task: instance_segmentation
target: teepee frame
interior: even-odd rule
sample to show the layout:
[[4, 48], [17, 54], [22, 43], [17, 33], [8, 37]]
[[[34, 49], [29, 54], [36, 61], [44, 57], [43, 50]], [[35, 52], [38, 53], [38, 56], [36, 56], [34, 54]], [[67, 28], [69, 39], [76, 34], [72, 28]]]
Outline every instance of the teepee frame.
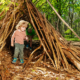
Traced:
[[[0, 51], [2, 51], [4, 47], [8, 46], [10, 43], [10, 39], [12, 34], [15, 29], [16, 24], [22, 19], [26, 20], [32, 24], [40, 41], [40, 45], [41, 44], [38, 48], [33, 51], [29, 58], [27, 63], [25, 64], [28, 65], [31, 61], [35, 52], [36, 51], [42, 47], [43, 47], [43, 52], [39, 57], [38, 55], [38, 59], [35, 64], [39, 63], [42, 60], [47, 56], [52, 64], [51, 64], [50, 68], [51, 68], [58, 71], [58, 70], [62, 71], [60, 70], [65, 70], [71, 73], [72, 73], [75, 71], [73, 70], [76, 67], [79, 71], [80, 69], [80, 58], [79, 54], [80, 52], [80, 48], [69, 44], [68, 41], [66, 41], [58, 31], [56, 31], [49, 21], [46, 19], [45, 14], [43, 15], [41, 14], [30, 0], [24, 0], [19, 2], [21, 3], [19, 4], [15, 9], [13, 4], [10, 5], [10, 9], [8, 10], [4, 19], [3, 22], [2, 26], [0, 30]], [[73, 66], [73, 69], [72, 69], [71, 66]], [[48, 64], [46, 63], [46, 65], [50, 65]], [[71, 62], [72, 64], [69, 63]], [[45, 64], [44, 62], [43, 64]]]

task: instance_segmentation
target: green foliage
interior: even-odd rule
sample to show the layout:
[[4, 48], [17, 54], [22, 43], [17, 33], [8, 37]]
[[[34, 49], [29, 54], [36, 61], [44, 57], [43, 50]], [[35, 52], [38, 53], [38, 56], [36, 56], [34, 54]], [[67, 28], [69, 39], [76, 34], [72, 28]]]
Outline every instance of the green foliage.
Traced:
[[74, 36], [73, 32], [71, 36], [71, 30], [69, 29], [68, 29], [64, 32], [65, 34], [65, 38], [70, 38], [72, 36], [73, 38]]
[[0, 5], [0, 14], [3, 10], [5, 13], [0, 16], [0, 21], [5, 15], [5, 14], [9, 9], [9, 5], [12, 4], [18, 6], [18, 3], [11, 2], [11, 0], [0, 0], [0, 3], [1, 1], [2, 5]]
[[72, 30], [68, 29], [63, 33], [68, 34], [72, 32], [70, 31]]
[[65, 38], [66, 40], [71, 41], [80, 41], [78, 38]]
[[12, 4], [18, 6], [18, 3], [11, 2], [11, 0], [1, 0], [0, 3], [1, 1], [2, 5], [0, 5], [0, 12], [9, 10], [9, 6], [8, 5]]
[[0, 12], [4, 11], [5, 9], [5, 11], [9, 10], [9, 7], [7, 6], [10, 2], [10, 0], [1, 0], [2, 5], [0, 5]]

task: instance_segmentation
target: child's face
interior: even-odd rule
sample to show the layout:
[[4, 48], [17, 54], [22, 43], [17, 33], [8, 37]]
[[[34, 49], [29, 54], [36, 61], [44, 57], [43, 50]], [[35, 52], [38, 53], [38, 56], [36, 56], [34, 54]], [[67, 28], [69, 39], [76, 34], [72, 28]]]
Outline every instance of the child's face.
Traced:
[[21, 29], [21, 31], [25, 31], [26, 29], [27, 28], [22, 26]]

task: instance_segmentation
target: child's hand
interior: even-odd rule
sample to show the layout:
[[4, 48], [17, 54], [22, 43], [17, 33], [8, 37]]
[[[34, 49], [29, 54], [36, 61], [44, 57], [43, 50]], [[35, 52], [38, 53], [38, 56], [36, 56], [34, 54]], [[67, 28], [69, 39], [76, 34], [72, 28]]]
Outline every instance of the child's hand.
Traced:
[[11, 44], [12, 47], [14, 47], [14, 44]]
[[28, 37], [26, 37], [26, 40], [29, 41]]

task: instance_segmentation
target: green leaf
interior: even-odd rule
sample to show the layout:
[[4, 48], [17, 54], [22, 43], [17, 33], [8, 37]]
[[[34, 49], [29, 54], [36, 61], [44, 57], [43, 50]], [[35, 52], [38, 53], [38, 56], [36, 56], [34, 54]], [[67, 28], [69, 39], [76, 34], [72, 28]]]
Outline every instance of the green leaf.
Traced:
[[56, 77], [56, 80], [58, 80], [58, 77]]
[[9, 10], [9, 7], [4, 8], [7, 10], [5, 11]]
[[36, 71], [32, 69], [32, 72], [34, 72]]
[[68, 29], [63, 33], [67, 34], [71, 32], [71, 31], [72, 30]]
[[5, 0], [1, 0], [2, 3], [5, 3]]
[[17, 3], [16, 3], [15, 2], [16, 6], [20, 5]]

